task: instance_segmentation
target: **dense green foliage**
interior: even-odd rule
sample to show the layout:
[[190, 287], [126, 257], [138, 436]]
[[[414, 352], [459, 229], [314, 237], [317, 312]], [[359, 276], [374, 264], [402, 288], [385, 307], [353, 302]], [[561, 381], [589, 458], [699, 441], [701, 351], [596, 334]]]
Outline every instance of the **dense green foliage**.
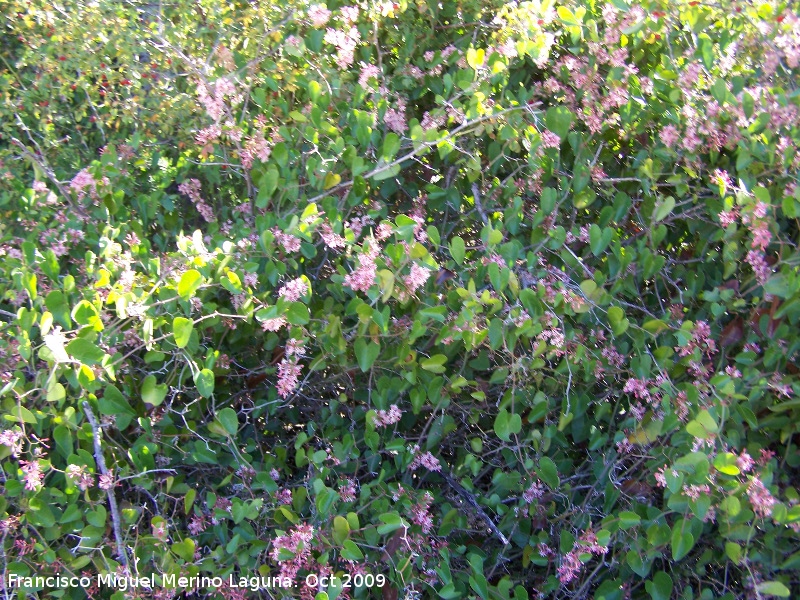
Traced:
[[[261, 591], [262, 597], [345, 598], [761, 598], [800, 595], [800, 455], [798, 451], [800, 319], [800, 117], [800, 19], [783, 2], [505, 2], [476, 0], [307, 4], [205, 0], [167, 3], [0, 0], [5, 21], [0, 36], [0, 349], [1, 567], [5, 576], [108, 574], [154, 577], [156, 598], [174, 597], [169, 576], [285, 576], [298, 587]], [[44, 597], [127, 597], [150, 591], [33, 586]], [[306, 586], [305, 582], [333, 574], [370, 586]], [[208, 597], [241, 598], [253, 591], [201, 585]]]

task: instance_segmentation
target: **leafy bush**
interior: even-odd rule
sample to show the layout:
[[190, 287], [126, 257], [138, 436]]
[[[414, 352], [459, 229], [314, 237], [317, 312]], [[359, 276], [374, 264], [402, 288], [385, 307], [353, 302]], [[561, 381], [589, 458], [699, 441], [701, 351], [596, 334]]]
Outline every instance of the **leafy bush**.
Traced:
[[[229, 577], [277, 576], [297, 587], [267, 589], [275, 598], [755, 598], [800, 594], [798, 454], [800, 321], [798, 16], [780, 2], [664, 3], [498, 2], [222, 3], [125, 4], [4, 0], [0, 208], [3, 498], [0, 503], [5, 578], [52, 574], [151, 577], [157, 598], [176, 596], [175, 577], [223, 577], [225, 585], [199, 585], [208, 597], [243, 598], [249, 588], [228, 585]], [[128, 597], [122, 588], [28, 589], [68, 597]]]

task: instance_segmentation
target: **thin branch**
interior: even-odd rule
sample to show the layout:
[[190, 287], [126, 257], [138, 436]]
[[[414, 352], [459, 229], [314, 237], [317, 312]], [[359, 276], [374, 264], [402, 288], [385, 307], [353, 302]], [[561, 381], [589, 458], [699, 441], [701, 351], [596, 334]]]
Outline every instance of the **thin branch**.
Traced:
[[504, 545], [508, 545], [510, 542], [478, 503], [474, 495], [472, 494], [462, 486], [449, 474], [444, 469], [438, 472], [445, 480], [477, 513], [493, 533]]
[[[112, 486], [107, 492], [113, 527], [117, 548], [117, 553], [123, 565], [127, 568], [128, 564], [128, 559], [122, 536], [121, 522], [119, 510]], [[93, 434], [95, 461], [102, 475], [108, 475], [109, 473], [105, 461], [101, 445], [101, 430], [99, 424], [94, 415], [88, 402], [84, 401], [82, 405], [87, 418], [91, 426]]]

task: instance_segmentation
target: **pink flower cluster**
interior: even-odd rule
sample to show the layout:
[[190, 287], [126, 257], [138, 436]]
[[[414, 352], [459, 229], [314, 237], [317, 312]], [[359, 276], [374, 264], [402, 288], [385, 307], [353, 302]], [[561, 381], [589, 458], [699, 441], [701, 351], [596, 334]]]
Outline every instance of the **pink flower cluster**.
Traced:
[[754, 511], [759, 518], [768, 518], [772, 513], [772, 507], [776, 504], [776, 500], [758, 477], [753, 477], [747, 489], [747, 494]]
[[25, 489], [31, 491], [37, 491], [42, 485], [44, 477], [40, 462], [36, 459], [30, 461], [21, 460], [20, 463], [24, 476], [25, 484]]
[[198, 98], [206, 110], [207, 114], [215, 121], [219, 121], [225, 112], [226, 106], [226, 99], [230, 98], [231, 107], [237, 105], [243, 101], [243, 97], [238, 93], [235, 84], [230, 80], [225, 78], [221, 78], [212, 84], [208, 84], [204, 82], [200, 82], [197, 87], [197, 92]]
[[320, 235], [326, 247], [332, 250], [336, 250], [344, 248], [346, 246], [346, 242], [345, 238], [335, 233], [329, 223], [325, 222], [320, 225], [319, 230]]
[[588, 553], [595, 555], [605, 555], [608, 551], [608, 547], [599, 545], [597, 537], [595, 533], [589, 529], [575, 543], [572, 550], [563, 557], [561, 566], [557, 570], [558, 576], [562, 584], [566, 584], [576, 578], [582, 567], [581, 555]]
[[523, 501], [529, 504], [533, 503], [536, 500], [542, 498], [545, 491], [544, 486], [539, 482], [533, 482], [522, 494]]
[[0, 432], [0, 444], [4, 445], [9, 448], [13, 457], [17, 458], [21, 452], [23, 435], [22, 431], [15, 429], [8, 429]]
[[196, 209], [207, 222], [212, 222], [216, 220], [213, 210], [200, 195], [201, 187], [200, 181], [194, 178], [191, 178], [178, 185], [179, 192], [189, 197], [195, 205]]
[[70, 183], [70, 189], [75, 191], [77, 199], [80, 200], [84, 198], [88, 189], [90, 196], [93, 200], [97, 200], [97, 185], [100, 184], [106, 186], [110, 184], [108, 178], [104, 177], [99, 181], [95, 179], [93, 175], [85, 168], [78, 172], [73, 178]]
[[358, 81], [358, 85], [363, 88], [368, 87], [370, 80], [374, 79], [379, 82], [381, 78], [381, 71], [376, 65], [368, 64], [361, 61], [361, 70]]
[[351, 27], [347, 32], [341, 30], [330, 28], [327, 29], [324, 37], [325, 42], [329, 43], [337, 48], [337, 54], [336, 63], [343, 71], [351, 66], [354, 61], [354, 52], [361, 39], [360, 33], [355, 27]]
[[248, 170], [252, 168], [255, 159], [259, 159], [261, 162], [266, 163], [270, 156], [272, 147], [271, 142], [266, 139], [262, 131], [258, 131], [247, 139], [245, 146], [240, 153], [240, 159], [244, 168]]
[[[280, 577], [295, 580], [299, 571], [309, 567], [312, 561], [311, 550], [311, 545], [314, 535], [314, 528], [308, 524], [300, 524], [287, 534], [278, 536], [273, 542], [273, 548], [270, 554], [273, 561], [280, 562]], [[292, 554], [292, 558], [281, 560], [282, 549]]]
[[412, 507], [410, 517], [413, 522], [421, 527], [422, 533], [426, 534], [430, 532], [433, 527], [433, 518], [429, 511], [431, 505], [433, 501], [433, 495], [426, 491], [422, 496], [419, 502]]
[[87, 470], [86, 465], [78, 465], [72, 464], [66, 467], [65, 473], [68, 479], [74, 482], [80, 489], [84, 491], [94, 486], [94, 478]]
[[405, 277], [404, 282], [407, 288], [409, 294], [413, 294], [426, 283], [431, 274], [431, 270], [414, 263], [411, 268], [409, 275]]
[[676, 143], [680, 138], [680, 134], [677, 128], [673, 125], [668, 125], [663, 127], [661, 131], [659, 136], [661, 141], [666, 147], [670, 148], [674, 147]]
[[681, 357], [692, 356], [695, 350], [699, 350], [704, 354], [709, 357], [716, 353], [716, 342], [711, 337], [711, 332], [710, 327], [706, 321], [697, 321], [694, 325], [694, 329], [692, 333], [692, 337], [689, 341], [686, 346], [675, 347], [675, 350]]
[[287, 322], [284, 316], [276, 317], [277, 318], [265, 319], [261, 324], [262, 330], [266, 331], [270, 331], [274, 332], [280, 330]]
[[382, 427], [392, 425], [400, 421], [403, 413], [396, 404], [392, 404], [389, 410], [377, 410], [374, 420], [374, 425], [377, 427]]
[[275, 238], [275, 241], [282, 245], [286, 253], [296, 252], [300, 250], [301, 240], [293, 235], [285, 233], [276, 227], [271, 230]]
[[222, 131], [218, 124], [214, 124], [201, 130], [194, 136], [197, 143], [201, 148], [201, 151], [206, 155], [211, 153], [213, 149], [212, 146], [213, 142], [217, 140], [222, 134]]
[[356, 500], [356, 496], [357, 488], [355, 481], [351, 478], [344, 478], [343, 483], [339, 486], [338, 492], [340, 497], [343, 502], [352, 502]]
[[408, 128], [405, 112], [406, 110], [406, 102], [401, 96], [396, 100], [395, 107], [388, 107], [384, 115], [384, 123], [388, 129], [400, 135], [406, 132]]
[[332, 14], [330, 10], [328, 10], [326, 5], [320, 4], [313, 4], [308, 9], [307, 13], [309, 19], [314, 27], [318, 28], [324, 26], [329, 20]]
[[359, 256], [359, 266], [345, 277], [344, 281], [344, 285], [356, 291], [361, 291], [366, 293], [374, 284], [377, 271], [377, 266], [375, 261], [380, 251], [380, 247], [376, 244], [371, 244], [365, 243], [362, 247], [362, 252]]
[[302, 366], [298, 363], [296, 358], [291, 360], [284, 358], [280, 363], [278, 367], [278, 381], [277, 386], [278, 395], [286, 399], [297, 387], [299, 382]]
[[437, 472], [441, 470], [441, 465], [439, 459], [437, 458], [429, 452], [421, 453], [418, 445], [415, 445], [409, 449], [414, 455], [414, 457], [408, 468], [410, 471], [414, 471], [421, 466], [427, 469], [427, 470]]
[[303, 278], [297, 278], [288, 282], [281, 287], [278, 293], [279, 297], [283, 298], [289, 302], [294, 302], [299, 300], [310, 291], [306, 282]]

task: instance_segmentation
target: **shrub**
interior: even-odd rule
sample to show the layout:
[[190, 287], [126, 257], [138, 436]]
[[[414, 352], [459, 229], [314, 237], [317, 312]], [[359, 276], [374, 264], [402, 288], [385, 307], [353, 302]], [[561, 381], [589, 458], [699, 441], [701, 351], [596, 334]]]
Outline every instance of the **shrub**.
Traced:
[[[800, 282], [798, 243], [798, 18], [784, 3], [697, 3], [409, 2], [360, 4], [178, 2], [160, 7], [8, 0], [4, 32], [0, 211], [2, 351], [3, 565], [7, 578], [51, 574], [150, 577], [158, 598], [179, 594], [176, 577], [223, 578], [197, 585], [209, 597], [244, 597], [256, 576], [274, 576], [297, 587], [268, 586], [274, 597], [687, 598], [787, 597], [800, 591], [797, 419]], [[126, 597], [121, 587], [96, 585], [85, 591], [66, 586], [66, 597]]]

